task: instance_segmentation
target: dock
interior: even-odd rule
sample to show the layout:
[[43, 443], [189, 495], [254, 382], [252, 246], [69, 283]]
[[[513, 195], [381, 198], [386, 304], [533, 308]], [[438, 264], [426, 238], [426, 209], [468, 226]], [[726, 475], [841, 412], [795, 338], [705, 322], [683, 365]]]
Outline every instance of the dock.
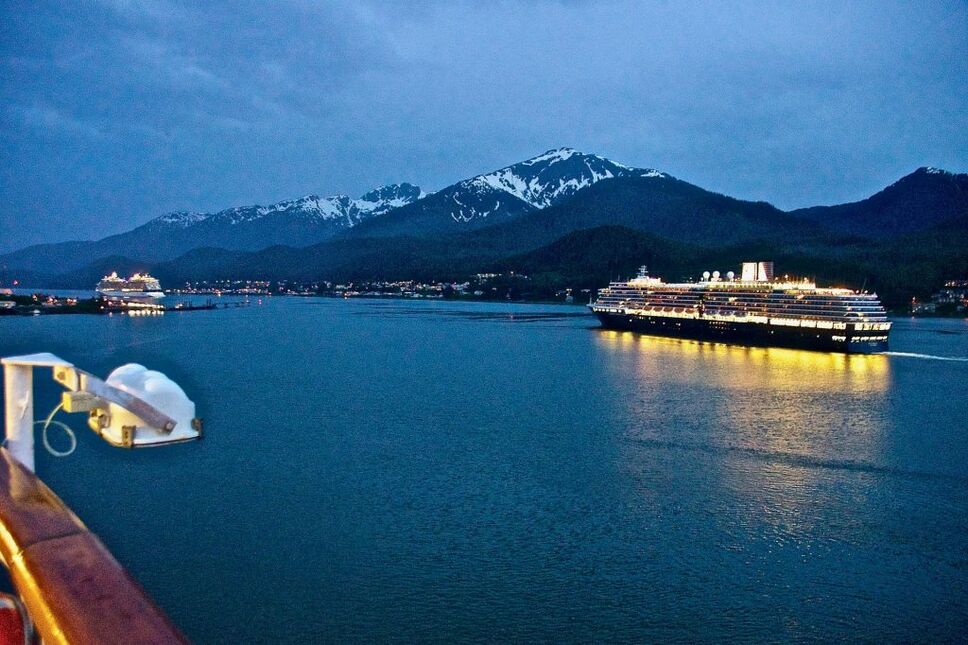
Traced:
[[7, 315], [32, 316], [45, 315], [87, 314], [145, 316], [161, 315], [170, 312], [175, 313], [246, 307], [250, 305], [249, 301], [216, 302], [213, 298], [201, 303], [187, 300], [171, 303], [149, 302], [134, 300], [111, 299], [102, 297], [88, 298], [57, 297], [40, 293], [29, 296], [0, 295], [0, 316]]

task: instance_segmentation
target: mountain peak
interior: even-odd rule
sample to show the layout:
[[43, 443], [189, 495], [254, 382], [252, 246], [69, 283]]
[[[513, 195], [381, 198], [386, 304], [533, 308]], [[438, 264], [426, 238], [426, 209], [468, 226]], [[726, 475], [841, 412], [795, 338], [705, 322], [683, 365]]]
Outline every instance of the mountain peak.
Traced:
[[409, 183], [405, 182], [385, 185], [370, 191], [359, 197], [358, 201], [375, 202], [390, 200], [400, 201], [400, 205], [419, 199], [425, 194], [419, 187]]
[[945, 170], [934, 167], [924, 166], [919, 168], [912, 174], [931, 175], [947, 175], [949, 176], [955, 174]]
[[955, 173], [940, 168], [927, 166], [923, 166], [902, 177], [883, 190], [890, 190], [898, 187], [922, 185], [932, 185], [941, 180], [964, 182], [968, 175]]
[[[536, 208], [541, 209], [552, 205], [601, 180], [619, 177], [635, 177], [668, 178], [666, 174], [653, 169], [633, 168], [599, 156], [586, 154], [571, 148], [564, 147], [548, 150], [539, 155], [486, 174], [469, 179], [457, 185], [480, 191], [504, 191]], [[477, 214], [486, 217], [486, 212]]]
[[581, 156], [585, 156], [580, 152], [570, 147], [563, 147], [555, 149], [550, 149], [537, 156], [521, 162], [520, 163], [524, 165], [532, 165], [536, 163], [548, 161], [549, 162], [564, 161], [576, 155]]

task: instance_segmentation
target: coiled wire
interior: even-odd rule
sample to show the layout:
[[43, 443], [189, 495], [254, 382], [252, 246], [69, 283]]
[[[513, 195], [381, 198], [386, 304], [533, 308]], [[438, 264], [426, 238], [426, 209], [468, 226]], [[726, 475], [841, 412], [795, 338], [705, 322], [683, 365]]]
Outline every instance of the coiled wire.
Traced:
[[[44, 421], [35, 421], [33, 425], [38, 425], [43, 424], [42, 433], [42, 441], [44, 446], [49, 453], [56, 457], [66, 457], [73, 453], [77, 446], [77, 440], [73, 431], [66, 423], [59, 421], [54, 421], [53, 418], [59, 410], [64, 406], [62, 402], [53, 409]], [[59, 427], [63, 430], [69, 439], [70, 443], [70, 447], [64, 451], [60, 451], [54, 448], [49, 441], [48, 436], [48, 430], [51, 425]]]

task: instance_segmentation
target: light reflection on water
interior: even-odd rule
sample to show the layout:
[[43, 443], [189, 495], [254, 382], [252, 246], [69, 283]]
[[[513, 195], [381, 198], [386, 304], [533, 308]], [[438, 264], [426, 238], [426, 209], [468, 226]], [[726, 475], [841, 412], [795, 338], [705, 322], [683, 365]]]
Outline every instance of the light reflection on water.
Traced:
[[762, 460], [767, 459], [789, 464], [806, 463], [875, 469], [881, 465], [880, 438], [887, 422], [884, 403], [892, 385], [890, 359], [881, 355], [850, 355], [779, 348], [756, 348], [647, 336], [627, 332], [601, 331], [597, 342], [613, 360], [608, 363], [629, 394], [624, 399], [628, 420], [626, 436], [630, 439], [696, 450], [731, 451]]
[[[893, 383], [889, 358], [881, 355], [849, 355], [777, 348], [754, 348], [653, 337], [625, 332], [601, 331], [596, 340], [605, 351], [616, 377], [628, 383], [629, 395], [625, 401], [630, 418], [639, 422], [627, 431], [631, 438], [669, 440], [668, 425], [671, 419], [680, 439], [697, 444], [770, 453], [797, 454], [834, 458], [849, 455], [850, 461], [878, 460], [878, 437], [885, 427], [884, 403]], [[701, 434], [691, 431], [698, 421], [703, 429]]]
[[[630, 332], [602, 330], [597, 334], [601, 344], [620, 348], [643, 357], [652, 356], [654, 360], [641, 363], [644, 370], [674, 360], [678, 368], [687, 370], [689, 381], [696, 370], [706, 370], [707, 375], [715, 379], [705, 383], [752, 393], [761, 389], [799, 391], [819, 389], [830, 391], [847, 388], [852, 391], [883, 392], [889, 385], [890, 364], [887, 356], [880, 354], [848, 354], [769, 347], [753, 347], [652, 336]], [[670, 373], [662, 373], [663, 378], [668, 378]]]

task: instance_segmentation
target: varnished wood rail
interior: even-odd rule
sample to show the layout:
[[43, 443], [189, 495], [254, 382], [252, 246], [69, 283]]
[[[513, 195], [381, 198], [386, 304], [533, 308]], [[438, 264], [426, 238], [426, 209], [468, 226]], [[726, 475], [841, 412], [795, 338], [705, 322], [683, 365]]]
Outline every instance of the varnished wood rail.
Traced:
[[11, 579], [44, 644], [149, 643], [188, 643], [186, 639], [134, 579], [115, 559], [103, 544], [63, 502], [35, 475], [14, 459], [5, 448], [0, 448], [0, 554], [9, 571]]

